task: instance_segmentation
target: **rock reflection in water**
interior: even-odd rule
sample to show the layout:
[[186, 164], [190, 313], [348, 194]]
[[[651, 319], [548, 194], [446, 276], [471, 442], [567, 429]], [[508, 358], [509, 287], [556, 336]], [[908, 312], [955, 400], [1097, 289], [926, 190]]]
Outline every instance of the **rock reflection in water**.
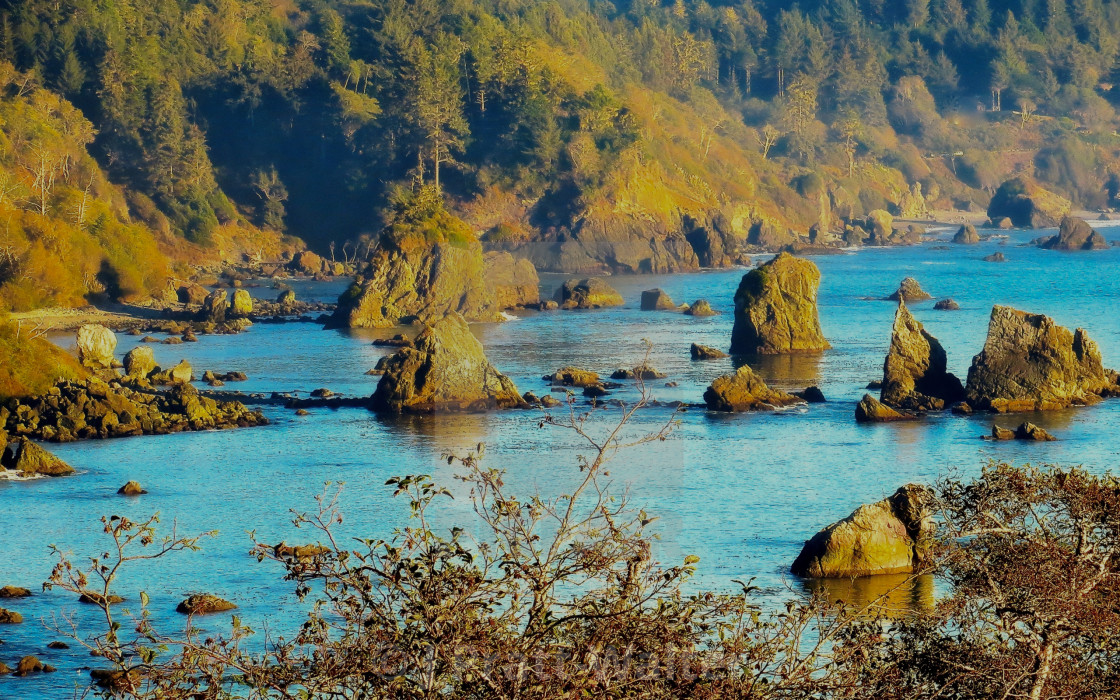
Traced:
[[800, 389], [821, 383], [821, 371], [822, 353], [798, 353], [796, 354], [770, 355], [747, 355], [735, 356], [736, 369], [747, 363], [769, 386], [786, 390], [790, 388]]
[[931, 610], [935, 603], [935, 588], [933, 575], [894, 574], [838, 579], [802, 579], [802, 586], [807, 593], [821, 596], [832, 602], [840, 601], [858, 610], [872, 606], [868, 613], [884, 613], [890, 616], [897, 616], [916, 611]]

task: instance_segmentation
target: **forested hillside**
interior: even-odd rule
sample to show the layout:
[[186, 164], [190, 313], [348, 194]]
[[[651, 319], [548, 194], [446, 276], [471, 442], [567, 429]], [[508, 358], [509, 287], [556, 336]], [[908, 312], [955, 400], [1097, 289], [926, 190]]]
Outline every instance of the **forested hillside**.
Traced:
[[[826, 231], [877, 208], [918, 217], [933, 209], [982, 208], [1003, 179], [1025, 174], [1086, 208], [1109, 207], [1119, 187], [1115, 104], [1120, 3], [1109, 0], [812, 0], [796, 5], [775, 0], [593, 2], [522, 0], [6, 0], [0, 8], [0, 58], [16, 67], [24, 86], [7, 88], [9, 106], [65, 98], [85, 125], [69, 147], [88, 150], [107, 177], [92, 195], [107, 208], [109, 180], [120, 187], [111, 241], [138, 226], [206, 248], [224, 223], [295, 234], [322, 251], [354, 256], [359, 237], [379, 231], [394, 190], [428, 183], [490, 244], [520, 247], [542, 267], [580, 267], [597, 259], [617, 269], [681, 269], [697, 263], [684, 239], [697, 227], [765, 244], [768, 229], [805, 235], [814, 223]], [[626, 245], [653, 252], [650, 262], [632, 265], [620, 256]], [[575, 254], [524, 244], [583, 240]], [[9, 198], [23, 212], [36, 210], [34, 197]], [[66, 184], [78, 194], [93, 187], [69, 176]], [[140, 262], [124, 278], [143, 278]], [[129, 290], [151, 284], [128, 280]]]

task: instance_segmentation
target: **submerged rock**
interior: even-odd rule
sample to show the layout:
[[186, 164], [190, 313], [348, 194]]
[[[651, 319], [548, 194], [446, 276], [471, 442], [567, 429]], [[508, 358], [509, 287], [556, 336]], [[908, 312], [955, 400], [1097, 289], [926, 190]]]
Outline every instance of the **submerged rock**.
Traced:
[[708, 301], [702, 299], [698, 299], [691, 304], [684, 310], [684, 314], [696, 317], [708, 317], [720, 314], [712, 309]]
[[507, 309], [520, 308], [539, 303], [540, 299], [539, 294], [540, 281], [536, 269], [528, 259], [515, 257], [510, 253], [502, 251], [493, 251], [484, 254], [484, 264], [486, 280], [492, 289], [495, 303], [499, 309]]
[[984, 262], [994, 262], [999, 263], [1006, 262], [1006, 258], [1003, 253], [998, 251], [983, 258]]
[[584, 279], [571, 279], [565, 282], [555, 293], [555, 300], [561, 308], [570, 309], [588, 309], [623, 305], [624, 301], [621, 295], [600, 278], [588, 278]]
[[178, 604], [176, 611], [182, 614], [198, 615], [229, 611], [238, 608], [235, 604], [212, 594], [193, 594]]
[[771, 410], [775, 408], [803, 402], [803, 399], [779, 390], [770, 389], [762, 379], [758, 377], [748, 365], [743, 365], [736, 372], [716, 378], [704, 393], [704, 400], [710, 410], [733, 412], [760, 410]]
[[5, 469], [18, 471], [26, 475], [62, 476], [73, 474], [75, 470], [63, 461], [51, 453], [25, 437], [21, 437], [9, 445], [0, 454], [0, 463]]
[[846, 518], [830, 525], [809, 539], [791, 566], [791, 572], [797, 576], [821, 578], [842, 578], [886, 574], [914, 573], [928, 563], [928, 550], [935, 528], [929, 509], [929, 492], [925, 487], [909, 484], [900, 488], [891, 496], [875, 503], [862, 505]]
[[1058, 409], [1073, 405], [1093, 403], [1101, 396], [1117, 393], [1117, 374], [1104, 368], [1098, 347], [1081, 328], [1071, 332], [1044, 315], [1027, 313], [1004, 306], [994, 306], [984, 348], [973, 360], [966, 383], [967, 400], [974, 408], [1005, 412]]
[[884, 364], [884, 373], [880, 401], [888, 406], [910, 411], [941, 410], [948, 404], [958, 401], [964, 397], [963, 387], [959, 379], [947, 371], [947, 355], [939, 341], [925, 330], [922, 324], [915, 319], [904, 302], [900, 301], [893, 324], [891, 343]]
[[117, 490], [118, 495], [134, 496], [143, 495], [148, 493], [145, 489], [144, 490], [138, 481], [130, 480]]
[[938, 301], [934, 304], [934, 310], [951, 311], [960, 310], [960, 305], [954, 300], [950, 298], [946, 298]]
[[1040, 242], [1039, 247], [1046, 249], [1071, 251], [1088, 250], [1100, 250], [1109, 248], [1107, 240], [1098, 232], [1090, 227], [1083, 219], [1071, 216], [1064, 216], [1060, 224], [1059, 233]]
[[32, 594], [29, 589], [21, 587], [9, 585], [6, 585], [0, 588], [0, 599], [7, 598], [19, 598], [30, 597]]
[[953, 237], [953, 243], [960, 244], [975, 244], [980, 242], [979, 235], [975, 227], [971, 224], [964, 224]]
[[611, 374], [611, 379], [620, 380], [631, 380], [638, 379], [645, 380], [665, 378], [667, 375], [659, 371], [647, 364], [643, 364], [632, 368], [622, 368], [618, 369]]
[[427, 327], [415, 338], [414, 347], [402, 349], [386, 360], [383, 375], [371, 400], [373, 410], [395, 412], [425, 412], [517, 407], [526, 405], [514, 383], [490, 364], [485, 355], [481, 343], [473, 336], [465, 319], [459, 314], [454, 313]]
[[19, 677], [30, 675], [34, 673], [52, 673], [58, 670], [54, 667], [43, 663], [35, 656], [30, 655], [22, 657], [12, 675]]
[[926, 293], [921, 287], [917, 280], [911, 277], [907, 277], [902, 280], [898, 289], [886, 298], [888, 300], [909, 302], [929, 300], [933, 298], [930, 294]]
[[21, 624], [23, 621], [22, 615], [18, 612], [2, 608], [0, 608], [0, 624]]
[[80, 362], [87, 367], [95, 369], [105, 369], [112, 366], [117, 341], [113, 332], [107, 328], [98, 324], [85, 324], [78, 329], [76, 345]]
[[641, 297], [641, 310], [646, 311], [675, 310], [677, 307], [669, 295], [659, 288], [643, 291]]
[[869, 394], [865, 394], [855, 409], [855, 417], [857, 422], [888, 422], [914, 420], [916, 416], [900, 412], [883, 404]]
[[802, 391], [798, 392], [794, 394], [808, 403], [825, 403], [826, 399], [825, 396], [820, 388], [814, 385], [808, 387]]
[[820, 282], [820, 271], [811, 261], [797, 258], [787, 253], [781, 253], [770, 261], [744, 275], [735, 296], [735, 317], [730, 348], [732, 353], [778, 354], [821, 351], [831, 347], [822, 334], [817, 307], [817, 293]]
[[598, 373], [570, 366], [559, 369], [551, 375], [547, 375], [543, 377], [544, 380], [556, 385], [583, 387], [597, 384], [601, 381]]
[[690, 349], [690, 355], [692, 360], [704, 360], [719, 359], [729, 357], [729, 355], [718, 349], [713, 347], [692, 343]]
[[993, 424], [990, 436], [990, 439], [998, 441], [1016, 440], [1029, 441], [1054, 441], [1057, 439], [1044, 429], [1030, 422], [1024, 422], [1014, 430], [1009, 429]]
[[987, 212], [990, 219], [996, 221], [1004, 217], [1008, 218], [1014, 226], [1022, 228], [1042, 228], [1058, 226], [1060, 220], [1069, 213], [1072, 205], [1070, 201], [1041, 187], [1037, 182], [1026, 178], [1018, 177], [1003, 182], [990, 202]]

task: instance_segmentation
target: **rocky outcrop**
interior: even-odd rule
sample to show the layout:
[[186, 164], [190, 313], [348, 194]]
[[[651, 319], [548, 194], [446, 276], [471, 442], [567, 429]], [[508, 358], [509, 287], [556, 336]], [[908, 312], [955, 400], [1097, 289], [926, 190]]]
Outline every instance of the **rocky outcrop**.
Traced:
[[908, 411], [940, 410], [964, 397], [964, 391], [959, 379], [947, 371], [947, 355], [938, 340], [926, 331], [921, 323], [917, 321], [904, 303], [900, 300], [894, 321], [890, 346], [884, 364], [884, 373], [880, 401], [888, 406]]
[[73, 474], [75, 470], [69, 465], [51, 453], [25, 437], [21, 437], [7, 445], [0, 454], [0, 465], [5, 469], [19, 472], [24, 475], [64, 476]]
[[728, 354], [713, 347], [692, 343], [690, 349], [690, 355], [692, 360], [706, 360], [726, 358]]
[[238, 607], [231, 602], [211, 594], [192, 594], [177, 605], [176, 611], [182, 614], [195, 615], [209, 614], [233, 610]]
[[371, 400], [371, 407], [377, 411], [422, 413], [441, 411], [481, 410], [493, 408], [522, 407], [526, 405], [514, 383], [489, 363], [480, 344], [461, 315], [453, 313], [424, 329], [415, 339], [413, 347], [404, 348], [386, 360], [383, 375]]
[[1002, 252], [997, 251], [997, 252], [987, 255], [982, 259], [986, 262], [990, 262], [1001, 263], [1006, 262], [1006, 258]]
[[199, 305], [203, 303], [208, 293], [206, 289], [197, 283], [189, 283], [179, 287], [176, 292], [177, 298], [180, 303], [191, 305]]
[[980, 242], [980, 237], [974, 225], [970, 224], [964, 224], [957, 232], [952, 239], [955, 244], [976, 244]]
[[6, 585], [0, 588], [0, 599], [9, 598], [21, 598], [30, 597], [32, 594], [29, 589], [21, 587], [9, 585]]
[[937, 301], [934, 305], [934, 310], [947, 311], [951, 311], [960, 310], [960, 305], [953, 298], [948, 298]]
[[789, 245], [797, 243], [797, 237], [788, 229], [768, 221], [757, 221], [751, 227], [748, 233], [747, 242], [750, 245], [766, 251], [777, 251]]
[[987, 212], [990, 219], [996, 221], [1004, 217], [1008, 218], [1016, 228], [1045, 228], [1058, 226], [1061, 219], [1071, 211], [1071, 201], [1041, 187], [1037, 182], [1026, 178], [1013, 178], [1002, 183], [991, 200]]
[[985, 347], [973, 360], [966, 383], [966, 398], [974, 408], [1004, 412], [1013, 412], [1055, 409], [1096, 402], [1101, 395], [1112, 395], [1118, 391], [1116, 373], [1104, 368], [1098, 347], [1081, 328], [1071, 332], [1044, 315], [1027, 313], [1004, 306], [995, 306], [992, 311]]
[[884, 245], [888, 243], [893, 233], [893, 218], [890, 213], [879, 208], [868, 213], [866, 221], [866, 228], [870, 237], [870, 242], [874, 245]]
[[501, 320], [500, 308], [495, 298], [494, 288], [489, 284], [481, 246], [476, 240], [463, 243], [446, 241], [433, 244], [419, 243], [386, 246], [374, 252], [364, 275], [358, 278], [339, 298], [337, 307], [328, 324], [334, 327], [361, 327], [384, 328], [416, 320], [425, 323], [434, 323], [453, 312], [472, 322], [491, 322]]
[[620, 380], [648, 380], [665, 378], [667, 375], [647, 364], [642, 364], [632, 368], [620, 368], [614, 371], [611, 375], [611, 379]]
[[993, 424], [990, 439], [998, 441], [1012, 440], [1033, 441], [1040, 441], [1044, 442], [1053, 441], [1057, 439], [1046, 430], [1030, 422], [1024, 422], [1018, 426], [1015, 430], [1004, 428]]
[[124, 366], [127, 376], [135, 378], [146, 378], [157, 369], [152, 348], [143, 344], [132, 349], [125, 355], [124, 362]]
[[215, 290], [208, 295], [204, 301], [197, 315], [197, 320], [204, 323], [222, 323], [226, 321], [227, 316], [229, 309], [229, 301], [226, 292], [221, 290]]
[[1045, 249], [1071, 251], [1098, 250], [1110, 248], [1107, 240], [1097, 231], [1092, 228], [1082, 219], [1071, 216], [1064, 216], [1061, 221], [1058, 234], [1042, 240], [1038, 246]]
[[524, 258], [516, 258], [508, 252], [493, 251], [484, 254], [484, 264], [486, 279], [492, 290], [496, 306], [500, 309], [522, 308], [540, 301], [539, 291], [540, 283], [536, 269], [530, 261]]
[[912, 414], [903, 413], [885, 405], [869, 394], [865, 394], [855, 409], [855, 418], [857, 422], [864, 423], [890, 422], [912, 420], [917, 417]]
[[762, 379], [758, 377], [748, 365], [743, 365], [736, 372], [716, 378], [704, 393], [704, 401], [710, 410], [734, 412], [761, 410], [771, 410], [775, 408], [804, 402], [800, 398], [779, 390], [770, 389]]
[[696, 226], [686, 234], [686, 239], [691, 246], [701, 267], [708, 268], [719, 268], [745, 264], [749, 264], [749, 258], [739, 252], [740, 240], [732, 233], [726, 230], [724, 226]]
[[583, 279], [570, 279], [558, 288], [555, 294], [555, 300], [562, 309], [589, 309], [622, 305], [624, 301], [621, 295], [600, 278], [587, 278]]
[[24, 621], [22, 615], [16, 611], [0, 608], [0, 624], [20, 624]]
[[820, 578], [843, 578], [873, 575], [912, 573], [921, 569], [929, 560], [929, 548], [935, 529], [929, 507], [929, 492], [925, 487], [909, 484], [900, 488], [891, 496], [875, 503], [862, 505], [846, 518], [830, 525], [808, 540], [791, 567], [791, 572], [798, 576]]
[[113, 332], [103, 326], [96, 324], [82, 325], [78, 330], [76, 343], [79, 360], [83, 365], [92, 369], [104, 369], [112, 366], [117, 341]]
[[289, 269], [294, 272], [307, 275], [315, 275], [323, 273], [326, 268], [325, 261], [318, 255], [310, 251], [304, 250], [295, 254], [289, 264]]
[[598, 373], [570, 366], [559, 369], [551, 375], [544, 376], [543, 379], [555, 385], [566, 386], [584, 387], [596, 385], [600, 383], [600, 378]]
[[713, 310], [709, 302], [704, 299], [697, 299], [684, 310], [684, 314], [696, 317], [708, 317], [718, 315], [720, 313]]
[[731, 353], [779, 354], [822, 351], [830, 347], [821, 330], [817, 305], [817, 294], [820, 282], [820, 271], [811, 261], [797, 258], [787, 253], [781, 253], [770, 261], [744, 275], [735, 296], [735, 317], [731, 342]]
[[131, 389], [117, 381], [110, 383], [95, 379], [82, 382], [60, 382], [45, 395], [24, 399], [11, 399], [0, 408], [0, 429], [6, 428], [12, 436], [24, 436], [51, 442], [68, 442], [80, 439], [121, 437], [145, 434], [163, 434], [186, 431], [265, 425], [268, 421], [261, 413], [249, 410], [241, 403], [230, 401], [218, 401], [202, 395], [190, 384], [179, 384], [166, 391], [142, 391]]
[[297, 301], [295, 292], [291, 289], [286, 289], [279, 294], [275, 303], [283, 309], [287, 309], [293, 307]]
[[671, 297], [659, 288], [643, 291], [641, 297], [641, 310], [646, 311], [676, 310], [677, 308]]
[[138, 481], [130, 480], [118, 489], [118, 495], [133, 496], [144, 495], [148, 493], [141, 485]]
[[244, 289], [237, 289], [233, 292], [229, 310], [229, 314], [234, 317], [241, 318], [247, 317], [253, 313], [254, 307], [253, 301], [249, 292]]
[[908, 302], [923, 301], [928, 300], [933, 298], [930, 294], [926, 293], [921, 287], [917, 280], [911, 277], [907, 277], [902, 280], [898, 289], [886, 298], [887, 300]]

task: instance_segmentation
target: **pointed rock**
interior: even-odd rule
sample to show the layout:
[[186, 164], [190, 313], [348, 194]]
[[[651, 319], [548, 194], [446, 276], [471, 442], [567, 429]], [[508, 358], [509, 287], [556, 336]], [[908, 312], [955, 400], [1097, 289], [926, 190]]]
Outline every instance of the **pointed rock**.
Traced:
[[735, 296], [735, 316], [731, 344], [731, 353], [779, 354], [822, 351], [831, 348], [822, 333], [817, 306], [817, 295], [820, 283], [820, 272], [814, 263], [783, 252], [770, 261], [744, 275]]
[[936, 338], [929, 334], [910, 312], [904, 302], [900, 301], [894, 322], [890, 347], [884, 363], [884, 374], [880, 399], [882, 403], [895, 408], [912, 411], [939, 410], [963, 398], [964, 392], [960, 380], [946, 370], [947, 362], [946, 352]]
[[911, 277], [907, 277], [902, 280], [898, 289], [886, 298], [888, 300], [909, 302], [931, 300], [932, 296], [923, 290], [917, 280]]

